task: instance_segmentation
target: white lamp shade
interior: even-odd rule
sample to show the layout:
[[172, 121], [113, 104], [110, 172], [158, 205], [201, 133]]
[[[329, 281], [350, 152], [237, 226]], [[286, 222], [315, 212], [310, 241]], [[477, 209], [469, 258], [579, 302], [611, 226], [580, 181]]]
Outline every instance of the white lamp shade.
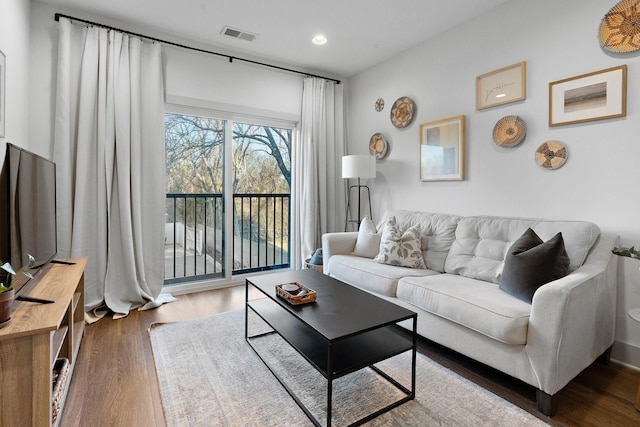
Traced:
[[342, 157], [342, 179], [355, 178], [376, 178], [376, 158], [371, 155], [348, 155]]

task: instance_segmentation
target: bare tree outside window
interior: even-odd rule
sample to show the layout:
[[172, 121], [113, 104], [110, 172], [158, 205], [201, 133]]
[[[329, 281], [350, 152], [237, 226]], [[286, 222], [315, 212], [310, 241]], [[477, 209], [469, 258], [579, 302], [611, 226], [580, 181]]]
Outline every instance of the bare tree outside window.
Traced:
[[[229, 125], [225, 120], [176, 114], [165, 114], [167, 173], [167, 216], [166, 239], [168, 243], [167, 258], [173, 258], [173, 268], [166, 268], [165, 279], [169, 281], [185, 281], [184, 277], [201, 276], [222, 276], [224, 272], [224, 236], [229, 235], [224, 228], [224, 176], [225, 149], [232, 150], [233, 164], [231, 185], [234, 217], [232, 234], [234, 241], [233, 272], [256, 271], [289, 266], [289, 202], [291, 175], [291, 130], [250, 124], [233, 123], [232, 141], [225, 141], [225, 127]], [[200, 268], [197, 257], [203, 257], [205, 261]]]

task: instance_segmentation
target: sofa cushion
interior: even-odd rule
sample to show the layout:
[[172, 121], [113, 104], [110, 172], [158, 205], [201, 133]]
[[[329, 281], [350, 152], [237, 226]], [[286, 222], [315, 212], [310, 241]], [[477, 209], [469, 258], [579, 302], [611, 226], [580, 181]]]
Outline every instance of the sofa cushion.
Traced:
[[454, 241], [446, 259], [445, 272], [495, 283], [499, 282], [508, 248], [522, 235], [527, 228], [532, 228], [544, 241], [549, 239], [559, 232], [562, 232], [565, 248], [570, 261], [569, 270], [570, 272], [582, 265], [590, 249], [599, 235], [599, 229], [596, 224], [580, 221], [561, 221], [479, 216], [481, 217], [467, 217], [460, 220], [456, 229]]
[[360, 225], [353, 255], [369, 258], [375, 257], [379, 252], [382, 233], [377, 231], [375, 225], [371, 219], [365, 216]]
[[391, 210], [384, 213], [381, 221], [378, 226], [380, 230], [387, 220], [394, 215], [397, 225], [400, 229], [405, 230], [415, 225], [420, 225], [421, 243], [421, 248], [426, 267], [431, 270], [440, 272], [444, 272], [444, 268], [445, 260], [451, 246], [455, 239], [455, 232], [457, 224], [461, 217], [454, 215], [402, 210]]
[[448, 274], [441, 274], [425, 277], [405, 277], [398, 282], [397, 293], [398, 299], [409, 303], [421, 309], [473, 330], [504, 343], [516, 345], [526, 344], [531, 305], [499, 290], [497, 285], [489, 282]]
[[401, 231], [397, 226], [395, 217], [391, 217], [384, 226], [380, 246], [380, 253], [374, 258], [374, 262], [406, 267], [424, 269], [426, 268], [421, 250], [421, 246], [420, 225], [414, 225], [405, 231]]
[[408, 276], [421, 276], [439, 274], [438, 272], [426, 269], [416, 269], [377, 263], [371, 259], [350, 255], [333, 255], [328, 262], [328, 267], [331, 272], [331, 276], [354, 286], [383, 295], [392, 297], [396, 296], [397, 283], [400, 278]]
[[569, 259], [563, 243], [562, 233], [558, 233], [552, 238], [545, 242], [529, 227], [525, 232], [509, 249], [499, 283], [500, 289], [526, 302], [531, 303], [535, 292], [542, 285], [567, 275], [569, 268]]

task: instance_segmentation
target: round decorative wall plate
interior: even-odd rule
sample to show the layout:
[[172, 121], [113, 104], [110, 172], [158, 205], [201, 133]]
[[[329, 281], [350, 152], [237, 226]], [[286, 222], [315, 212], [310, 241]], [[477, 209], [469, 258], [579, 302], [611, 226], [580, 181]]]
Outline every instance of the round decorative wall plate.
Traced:
[[384, 137], [381, 133], [374, 133], [370, 139], [369, 146], [369, 151], [371, 155], [375, 156], [377, 160], [383, 159], [386, 155], [388, 151], [388, 144]]
[[401, 97], [395, 101], [392, 107], [390, 114], [390, 118], [393, 125], [397, 128], [403, 128], [407, 126], [412, 120], [415, 108], [415, 102], [408, 97]]
[[599, 30], [599, 38], [602, 48], [612, 52], [621, 53], [633, 52], [640, 49], [640, 0], [622, 0], [607, 12], [601, 22]]
[[493, 138], [496, 144], [503, 147], [514, 147], [523, 141], [526, 135], [526, 124], [520, 117], [513, 115], [506, 116], [499, 120], [494, 127], [493, 132]]
[[382, 111], [384, 108], [384, 101], [382, 98], [378, 98], [375, 103], [375, 110], [378, 112]]
[[567, 159], [567, 148], [560, 142], [551, 140], [545, 142], [538, 147], [535, 154], [535, 159], [538, 165], [546, 169], [557, 169], [563, 165], [564, 165]]

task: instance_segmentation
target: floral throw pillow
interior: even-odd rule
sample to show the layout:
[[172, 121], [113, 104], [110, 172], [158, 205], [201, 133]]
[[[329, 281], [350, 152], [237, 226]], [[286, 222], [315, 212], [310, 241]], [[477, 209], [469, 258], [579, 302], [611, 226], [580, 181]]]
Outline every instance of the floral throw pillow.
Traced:
[[374, 258], [374, 262], [405, 267], [426, 269], [421, 250], [420, 225], [416, 225], [403, 232], [398, 229], [395, 217], [390, 217], [384, 226], [378, 255]]

